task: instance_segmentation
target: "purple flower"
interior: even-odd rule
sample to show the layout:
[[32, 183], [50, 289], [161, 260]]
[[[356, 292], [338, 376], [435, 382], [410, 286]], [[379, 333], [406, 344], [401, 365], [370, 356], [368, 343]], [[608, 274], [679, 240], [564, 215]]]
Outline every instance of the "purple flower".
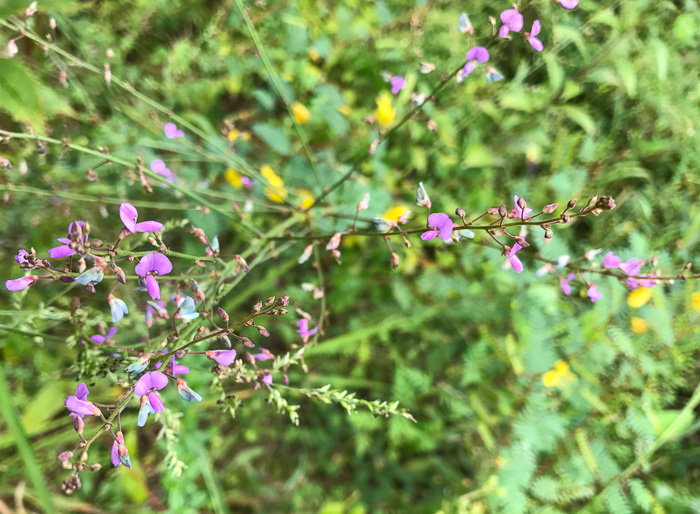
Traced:
[[520, 198], [516, 195], [514, 195], [514, 206], [513, 210], [509, 213], [509, 217], [519, 218], [522, 219], [528, 216], [532, 211], [532, 209], [526, 206], [524, 210], [519, 206], [518, 202]]
[[76, 389], [76, 394], [68, 396], [64, 402], [66, 407], [70, 411], [72, 419], [81, 418], [86, 415], [98, 415], [100, 411], [90, 402], [86, 400], [89, 393], [88, 389], [84, 382], [81, 382]]
[[178, 130], [177, 125], [174, 123], [170, 122], [165, 124], [164, 129], [165, 134], [168, 139], [179, 138], [183, 138], [185, 133], [181, 130]]
[[643, 266], [646, 261], [641, 261], [635, 258], [631, 258], [619, 267], [628, 275], [639, 275], [641, 271], [641, 267]]
[[134, 233], [138, 232], [145, 233], [152, 233], [163, 229], [163, 225], [161, 223], [154, 221], [147, 221], [136, 223], [138, 216], [138, 211], [131, 203], [122, 203], [119, 210], [121, 219], [124, 225], [129, 232]]
[[[56, 240], [64, 244], [50, 249], [48, 251], [50, 258], [61, 258], [70, 256], [76, 253], [76, 250], [70, 247], [71, 239], [67, 238], [59, 238]], [[85, 225], [85, 221], [75, 221], [69, 225], [68, 232], [68, 236], [70, 237], [74, 230], [82, 229]], [[83, 243], [87, 242], [88, 236], [83, 233], [82, 238]]]
[[543, 49], [543, 45], [541, 41], [534, 36], [538, 35], [541, 29], [541, 25], [539, 20], [535, 20], [533, 24], [532, 31], [529, 33], [525, 33], [525, 35], [532, 47], [536, 50], [541, 52]]
[[178, 392], [183, 400], [190, 402], [193, 401], [202, 402], [202, 397], [187, 385], [186, 381], [179, 379], [176, 379]]
[[170, 183], [174, 181], [172, 173], [165, 165], [163, 161], [159, 159], [155, 159], [157, 160], [152, 161], [150, 165], [151, 170], [155, 173], [165, 177]]
[[226, 349], [222, 350], [216, 350], [204, 352], [206, 356], [216, 361], [219, 365], [224, 366], [229, 366], [235, 361], [236, 355], [236, 350], [234, 349], [229, 350]]
[[312, 330], [308, 330], [308, 322], [305, 318], [299, 319], [299, 328], [296, 332], [300, 334], [304, 343], [307, 343], [309, 336], [314, 334], [318, 332], [318, 326]]
[[563, 292], [568, 296], [571, 292], [571, 288], [569, 284], [573, 279], [575, 277], [575, 273], [570, 273], [566, 279], [559, 277], [561, 287]]
[[516, 254], [522, 247], [519, 243], [515, 243], [511, 249], [508, 255], [508, 260], [512, 268], [518, 273], [522, 273], [523, 269], [523, 265], [519, 258], [518, 258]]
[[596, 285], [592, 283], [589, 287], [587, 293], [588, 297], [590, 298], [591, 302], [595, 302], [599, 300], [602, 296], [598, 289]]
[[156, 279], [156, 275], [164, 275], [172, 272], [172, 262], [164, 255], [157, 252], [152, 252], [143, 256], [135, 267], [136, 274], [142, 277], [146, 277], [146, 286], [149, 293], [153, 300], [161, 299], [160, 287]]
[[400, 76], [393, 76], [390, 81], [391, 85], [391, 90], [392, 94], [398, 94], [401, 90], [405, 88], [406, 83], [404, 77]]
[[464, 77], [470, 74], [475, 68], [477, 62], [482, 63], [488, 62], [490, 57], [488, 51], [483, 47], [478, 46], [476, 47], [472, 47], [466, 54], [466, 58], [467, 62], [464, 67], [462, 71], [462, 76]]
[[8, 291], [12, 291], [14, 292], [22, 290], [31, 285], [38, 280], [39, 277], [35, 275], [27, 275], [29, 276], [22, 277], [15, 279], [5, 281], [5, 286]]
[[123, 464], [131, 470], [131, 462], [128, 454], [128, 450], [124, 443], [124, 438], [122, 432], [118, 431], [115, 435], [115, 439], [111, 451], [111, 459], [112, 463], [115, 467], [119, 466]]
[[[262, 361], [266, 361], [274, 358], [273, 354], [270, 351], [260, 347], [261, 353], [252, 354], [253, 359], [255, 360]], [[316, 330], [317, 332], [317, 329], [315, 329], [314, 334]], [[300, 326], [301, 328], [301, 323]], [[308, 324], [307, 327], [308, 329]]]
[[450, 241], [453, 229], [453, 223], [451, 219], [447, 214], [441, 213], [434, 213], [429, 215], [428, 220], [429, 230], [421, 234], [421, 239], [425, 241], [431, 240], [437, 236], [446, 241]]
[[101, 335], [94, 335], [90, 337], [91, 340], [95, 342], [100, 344], [104, 343], [108, 341], [115, 335], [117, 331], [117, 327], [116, 326], [112, 326], [109, 330], [105, 336]]
[[608, 252], [604, 257], [603, 266], [606, 268], [618, 268], [622, 265], [621, 259], [613, 254], [613, 252]]
[[128, 314], [128, 308], [125, 302], [109, 293], [108, 298], [108, 302], [110, 306], [112, 317], [113, 323], [116, 323], [122, 319], [124, 315]]
[[[143, 421], [144, 425], [149, 413], [156, 413], [164, 411], [164, 405], [161, 398], [156, 391], [165, 388], [169, 380], [166, 375], [159, 371], [153, 371], [144, 374], [136, 383], [134, 387], [134, 394], [143, 397], [141, 401], [141, 410], [144, 410], [144, 399], [147, 395], [147, 402], [151, 409], [146, 409], [147, 413]], [[141, 424], [142, 414], [140, 411], [139, 416], [139, 426], [144, 426]]]
[[262, 381], [265, 385], [269, 386], [272, 384], [273, 380], [273, 379], [272, 375], [265, 375], [262, 377]]
[[556, 0], [557, 2], [561, 4], [563, 8], [568, 9], [573, 9], [578, 5], [579, 1], [580, 0]]
[[500, 28], [499, 32], [499, 36], [503, 38], [507, 36], [510, 31], [519, 32], [523, 27], [523, 17], [517, 10], [513, 9], [508, 9], [501, 12], [500, 18], [504, 25]]
[[15, 257], [15, 261], [21, 266], [25, 269], [29, 270], [38, 268], [35, 266], [29, 267], [30, 263], [29, 259], [27, 257], [31, 255], [30, 253], [23, 249], [20, 249], [18, 253]]

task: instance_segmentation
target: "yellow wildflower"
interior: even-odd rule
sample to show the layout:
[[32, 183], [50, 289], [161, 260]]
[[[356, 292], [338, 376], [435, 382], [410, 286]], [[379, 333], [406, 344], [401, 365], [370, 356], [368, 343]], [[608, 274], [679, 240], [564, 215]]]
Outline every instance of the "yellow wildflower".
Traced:
[[243, 133], [242, 131], [241, 137], [242, 137], [244, 141], [248, 141], [251, 139], [251, 135], [250, 132], [246, 131], [244, 131]]
[[337, 111], [346, 116], [348, 116], [349, 115], [351, 111], [350, 107], [346, 105], [342, 105], [342, 106], [336, 108]]
[[308, 54], [311, 60], [313, 61], [317, 61], [322, 57], [317, 49], [313, 47], [309, 49]]
[[305, 189], [301, 189], [297, 192], [302, 198], [301, 205], [302, 209], [307, 210], [314, 202], [314, 194], [309, 191]]
[[294, 114], [295, 121], [300, 124], [304, 124], [308, 121], [310, 117], [310, 113], [308, 109], [302, 104], [298, 102], [294, 102], [291, 106], [292, 110]]
[[568, 382], [572, 382], [576, 379], [576, 375], [571, 372], [568, 363], [563, 360], [558, 360], [552, 369], [543, 374], [542, 378], [544, 386], [549, 388], [556, 387], [564, 387]]
[[644, 319], [637, 317], [631, 317], [631, 328], [634, 333], [639, 334], [645, 333], [649, 328], [648, 323]]
[[234, 141], [239, 137], [240, 133], [240, 131], [234, 128], [228, 134], [228, 140], [232, 142], [233, 141]]
[[381, 215], [380, 218], [393, 221], [398, 221], [398, 218], [408, 210], [401, 206], [393, 206]]
[[639, 308], [646, 304], [651, 298], [652, 294], [651, 288], [639, 287], [632, 292], [628, 297], [627, 301], [628, 305], [632, 308]]
[[242, 178], [238, 172], [233, 169], [227, 169], [225, 175], [226, 180], [231, 184], [234, 188], [239, 189], [243, 187]]
[[700, 311], [700, 292], [694, 292], [691, 297], [692, 299], [692, 306], [695, 310]]
[[392, 106], [390, 98], [386, 95], [382, 95], [376, 100], [377, 108], [375, 115], [379, 122], [383, 126], [387, 126], [391, 124], [395, 118], [396, 112]]
[[281, 178], [273, 171], [271, 167], [267, 165], [263, 165], [260, 170], [261, 173], [268, 183], [269, 187], [264, 190], [265, 193], [271, 201], [278, 203], [283, 203], [283, 199], [287, 197], [288, 193]]

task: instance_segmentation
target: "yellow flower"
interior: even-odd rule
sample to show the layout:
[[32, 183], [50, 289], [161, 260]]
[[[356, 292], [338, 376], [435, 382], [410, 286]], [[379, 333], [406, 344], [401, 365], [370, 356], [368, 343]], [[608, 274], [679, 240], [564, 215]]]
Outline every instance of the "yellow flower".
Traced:
[[310, 191], [303, 189], [299, 189], [298, 193], [302, 198], [301, 205], [302, 209], [307, 210], [314, 202], [314, 195]]
[[337, 111], [346, 116], [348, 116], [349, 115], [351, 111], [350, 107], [346, 105], [342, 105], [342, 106], [336, 108]]
[[321, 56], [317, 49], [312, 47], [313, 48], [309, 49], [308, 54], [311, 60], [314, 61], [318, 61], [321, 57]]
[[240, 133], [240, 131], [234, 128], [228, 134], [228, 140], [232, 142], [233, 141], [234, 141], [239, 137]]
[[308, 109], [302, 104], [298, 102], [294, 102], [291, 106], [294, 114], [295, 121], [300, 124], [304, 124], [308, 121], [310, 117], [310, 113]]
[[628, 297], [627, 301], [628, 305], [632, 308], [639, 308], [646, 304], [651, 298], [652, 294], [651, 288], [639, 287], [632, 292]]
[[692, 299], [692, 306], [695, 310], [700, 311], [700, 292], [694, 292], [691, 297]]
[[380, 218], [393, 221], [398, 221], [398, 218], [408, 210], [401, 206], [394, 206], [390, 208], [384, 213], [380, 217]]
[[227, 169], [225, 175], [226, 180], [235, 188], [239, 189], [243, 187], [242, 178], [238, 172], [233, 169]]
[[544, 373], [542, 377], [543, 383], [548, 388], [556, 387], [560, 388], [575, 380], [576, 376], [570, 371], [568, 363], [563, 360], [558, 360], [555, 364], [553, 369]]
[[390, 98], [385, 95], [381, 95], [376, 101], [377, 107], [375, 114], [381, 126], [387, 126], [391, 124], [395, 118], [396, 112], [392, 107]]
[[265, 193], [271, 201], [278, 203], [283, 203], [283, 199], [287, 197], [288, 193], [281, 178], [273, 171], [271, 167], [267, 165], [263, 165], [260, 170], [261, 173], [268, 183], [269, 187], [264, 190]]
[[645, 333], [649, 328], [648, 323], [644, 319], [637, 317], [631, 317], [631, 328], [634, 333], [639, 334]]

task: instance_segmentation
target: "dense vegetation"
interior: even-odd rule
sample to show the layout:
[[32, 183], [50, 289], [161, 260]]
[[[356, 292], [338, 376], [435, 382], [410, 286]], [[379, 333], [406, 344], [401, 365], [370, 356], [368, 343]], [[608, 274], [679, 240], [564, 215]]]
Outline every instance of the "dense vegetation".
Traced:
[[[121, 260], [128, 283], [120, 286], [111, 271], [94, 287], [46, 279], [15, 293], [0, 288], [0, 507], [59, 512], [402, 512], [693, 512], [700, 508], [698, 450], [700, 285], [692, 278], [700, 236], [700, 61], [700, 8], [695, 1], [584, 0], [573, 10], [549, 0], [523, 1], [524, 28], [510, 39], [497, 37], [503, 6], [481, 0], [459, 4], [438, 0], [198, 2], [185, 0], [51, 1], [26, 17], [26, 0], [0, 3], [0, 169], [0, 280], [23, 277], [15, 258], [21, 248], [45, 258], [72, 221], [88, 220], [93, 248], [114, 244], [124, 226], [119, 208], [125, 201], [139, 209], [139, 221], [156, 220], [164, 225], [158, 235], [133, 233], [123, 239], [120, 257], [168, 248], [175, 271], [158, 279], [169, 318], [145, 321], [148, 293], [137, 290], [133, 263]], [[178, 328], [183, 339], [199, 327], [223, 326], [217, 305], [235, 322], [247, 316], [258, 301], [289, 296], [288, 314], [261, 318], [270, 336], [245, 326], [235, 335], [250, 338], [256, 350], [230, 336], [241, 362], [227, 369], [203, 355], [186, 355], [187, 382], [204, 400], [185, 404], [172, 389], [161, 391], [166, 410], [137, 429], [137, 407], [130, 405], [120, 418], [133, 469], [110, 464], [112, 437], [105, 431], [90, 449], [88, 463], [102, 468], [80, 473], [81, 486], [68, 495], [60, 487], [69, 473], [56, 458], [79, 442], [64, 403], [82, 380], [90, 387], [90, 400], [111, 405], [124, 392], [125, 366]], [[579, 213], [592, 196], [614, 198], [615, 207], [551, 225], [552, 239], [537, 225], [520, 234], [531, 244], [517, 252], [525, 271], [516, 273], [486, 230], [451, 243], [421, 240], [428, 210], [415, 204], [419, 181], [426, 188], [435, 214], [463, 209], [470, 220], [522, 196], [535, 213], [558, 202], [555, 219], [573, 198]], [[672, 279], [639, 287], [599, 271], [609, 251], [625, 262], [638, 258]], [[455, 78], [470, 47], [485, 46], [502, 80], [488, 83], [484, 63], [459, 83]], [[109, 346], [90, 339], [111, 326], [110, 291], [129, 306]], [[396, 220], [408, 209], [408, 248], [398, 233], [386, 243], [371, 218]], [[191, 324], [173, 321], [175, 293], [194, 296], [201, 316]], [[542, 53], [523, 36], [540, 19]], [[468, 8], [474, 34], [457, 29], [463, 8]], [[498, 215], [486, 214], [501, 243], [512, 244], [498, 226]], [[308, 346], [297, 331], [305, 313], [310, 317]], [[266, 361], [245, 358], [262, 347], [277, 358]], [[70, 282], [83, 271], [77, 259], [63, 275]], [[344, 233], [335, 255], [325, 247], [336, 232]], [[405, 88], [392, 95], [391, 75], [405, 78]], [[220, 339], [191, 348], [202, 352], [223, 347]], [[100, 427], [98, 420], [85, 418], [85, 437]], [[561, 282], [574, 272], [569, 296]], [[420, 62], [433, 64], [436, 71], [422, 74]], [[601, 299], [590, 302], [594, 282]], [[368, 192], [368, 209], [356, 210]]]

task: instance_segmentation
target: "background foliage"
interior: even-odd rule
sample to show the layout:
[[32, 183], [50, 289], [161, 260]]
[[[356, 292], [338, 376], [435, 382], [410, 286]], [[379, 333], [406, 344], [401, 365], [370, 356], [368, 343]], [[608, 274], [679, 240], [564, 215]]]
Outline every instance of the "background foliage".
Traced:
[[[206, 401], [170, 414], [180, 439], [155, 424], [126, 432], [134, 470], [107, 466], [83, 480], [83, 489], [66, 498], [58, 487], [64, 473], [54, 456], [75, 444], [63, 399], [74, 387], [83, 351], [66, 317], [70, 296], [79, 296], [85, 306], [99, 300], [52, 283], [17, 295], [0, 293], [0, 350], [5, 370], [0, 377], [0, 499], [11, 506], [19, 490], [32, 511], [50, 499], [59, 511], [289, 512], [358, 513], [367, 512], [693, 512], [699, 510], [697, 454], [698, 311], [692, 300], [693, 280], [654, 288], [652, 301], [637, 309], [628, 306], [626, 290], [612, 279], [596, 279], [604, 298], [591, 305], [581, 284], [566, 298], [553, 277], [535, 278], [535, 252], [550, 260], [602, 247], [625, 258], [658, 256], [661, 267], [673, 276], [695, 258], [700, 236], [698, 4], [691, 1], [583, 1], [571, 12], [550, 1], [531, 1], [523, 10], [526, 28], [540, 18], [545, 51], [537, 53], [518, 35], [511, 41], [492, 41], [488, 17], [509, 6], [476, 0], [468, 4], [478, 43], [488, 43], [494, 64], [507, 79], [489, 86], [481, 73], [449, 86], [362, 164], [359, 174], [328, 196], [329, 203], [292, 228], [295, 235], [345, 230], [363, 193], [372, 195], [362, 226], [394, 206], [412, 207], [416, 182], [426, 184], [436, 212], [480, 213], [519, 194], [533, 206], [604, 194], [615, 196], [617, 209], [558, 228], [550, 245], [534, 239], [523, 275], [503, 270], [499, 251], [468, 243], [446, 246], [413, 241], [393, 273], [381, 238], [344, 238], [340, 266], [325, 252], [321, 260], [329, 317], [324, 333], [306, 355], [310, 373], [291, 372], [290, 386], [311, 388], [326, 385], [356, 391], [361, 398], [399, 400], [419, 422], [354, 413], [284, 390], [285, 398], [302, 406], [299, 428], [266, 403], [267, 395], [243, 387], [235, 393], [244, 403], [234, 417], [220, 411], [204, 368], [190, 380]], [[133, 171], [114, 163], [95, 170], [100, 181], [88, 181], [85, 174], [105, 159], [31, 140], [9, 139], [0, 149], [14, 168], [1, 174], [0, 252], [2, 281], [19, 275], [12, 259], [20, 246], [46, 252], [72, 219], [90, 219], [94, 232], [113, 230], [118, 204], [127, 199], [168, 226], [170, 247], [198, 255], [202, 245], [181, 227], [185, 221], [219, 237], [224, 255], [240, 253], [252, 239], [244, 224], [267, 232], [287, 221], [287, 205], [270, 202], [259, 183], [250, 194], [227, 181], [226, 169], [250, 174], [269, 164], [283, 179], [293, 206], [337, 180], [378, 135], [363, 119], [374, 114], [376, 98], [387, 89], [381, 71], [404, 75], [409, 86], [391, 101], [399, 117], [410, 110], [410, 91], [426, 93], [460, 64], [471, 42], [455, 28], [463, 7], [447, 1], [271, 1], [248, 5], [256, 40], [233, 2], [122, 0], [115, 2], [50, 2], [27, 22], [34, 33], [50, 34], [49, 17], [57, 21], [56, 44], [88, 66], [72, 66], [70, 58], [21, 38], [17, 57], [0, 59], [0, 129], [39, 134], [95, 150], [99, 145], [126, 161], [163, 159], [188, 188], [219, 209], [208, 213], [186, 195], [157, 185], [146, 194]], [[295, 263], [307, 242], [276, 242], [278, 248], [240, 282], [222, 306], [242, 315], [257, 299], [289, 293], [293, 306], [317, 316], [322, 303], [300, 285], [320, 282], [315, 268]], [[197, 127], [204, 137], [165, 141], [161, 105]], [[270, 350], [283, 355], [297, 340], [292, 319], [272, 323]], [[313, 168], [281, 96], [306, 105], [311, 117], [301, 128], [315, 162]], [[545, 387], [542, 377], [560, 358], [567, 361], [576, 378], [561, 387]], [[125, 345], [147, 335], [137, 312], [119, 329]], [[233, 142], [234, 156], [221, 129], [225, 119], [252, 136]], [[0, 17], [13, 24], [27, 5], [12, 1], [0, 5]], [[230, 206], [254, 197], [254, 209], [239, 222]], [[111, 88], [102, 74], [107, 49], [113, 49]], [[630, 317], [642, 317], [650, 327], [644, 334], [631, 331]], [[417, 61], [435, 62], [436, 75], [419, 75]], [[0, 27], [0, 47], [17, 34], [5, 24]], [[108, 444], [90, 453], [93, 460], [108, 462]], [[167, 468], [178, 459], [188, 466], [179, 478]], [[134, 86], [139, 95], [117, 86], [119, 80]], [[93, 390], [109, 396], [104, 379]], [[426, 128], [427, 116], [437, 123], [437, 133]]]

